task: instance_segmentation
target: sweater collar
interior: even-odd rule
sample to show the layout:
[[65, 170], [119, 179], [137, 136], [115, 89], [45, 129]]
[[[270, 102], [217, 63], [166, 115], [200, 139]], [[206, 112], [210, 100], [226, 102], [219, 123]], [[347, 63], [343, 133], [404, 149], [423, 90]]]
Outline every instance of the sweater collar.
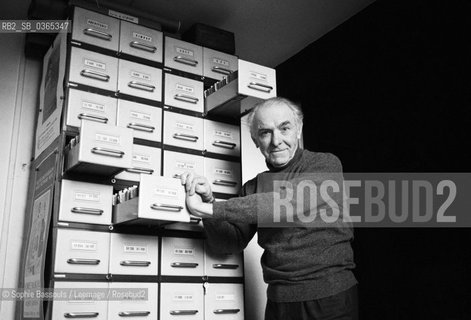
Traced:
[[280, 167], [275, 167], [266, 161], [265, 161], [268, 168], [270, 172], [279, 172], [284, 171], [290, 168], [293, 164], [299, 162], [297, 161], [301, 158], [303, 151], [303, 150], [299, 145], [293, 157], [289, 162], [284, 165]]

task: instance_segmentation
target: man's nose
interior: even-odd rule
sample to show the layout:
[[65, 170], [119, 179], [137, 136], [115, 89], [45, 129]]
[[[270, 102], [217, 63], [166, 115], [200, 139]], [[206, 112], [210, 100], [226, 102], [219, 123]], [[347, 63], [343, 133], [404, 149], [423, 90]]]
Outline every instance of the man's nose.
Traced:
[[274, 131], [272, 135], [272, 137], [271, 141], [272, 145], [276, 147], [277, 146], [281, 144], [282, 143], [281, 134], [276, 131]]

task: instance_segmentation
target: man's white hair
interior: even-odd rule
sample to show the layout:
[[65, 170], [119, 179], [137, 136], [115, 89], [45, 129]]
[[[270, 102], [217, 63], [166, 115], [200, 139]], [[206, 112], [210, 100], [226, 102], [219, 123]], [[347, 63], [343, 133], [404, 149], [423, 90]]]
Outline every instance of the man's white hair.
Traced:
[[298, 128], [302, 125], [303, 121], [303, 113], [301, 107], [297, 104], [293, 102], [288, 99], [280, 97], [275, 97], [263, 101], [256, 104], [252, 109], [248, 116], [247, 122], [250, 129], [251, 137], [254, 139], [256, 136], [256, 128], [254, 128], [254, 118], [257, 110], [264, 107], [268, 107], [275, 104], [284, 104], [288, 106], [295, 116], [296, 124]]

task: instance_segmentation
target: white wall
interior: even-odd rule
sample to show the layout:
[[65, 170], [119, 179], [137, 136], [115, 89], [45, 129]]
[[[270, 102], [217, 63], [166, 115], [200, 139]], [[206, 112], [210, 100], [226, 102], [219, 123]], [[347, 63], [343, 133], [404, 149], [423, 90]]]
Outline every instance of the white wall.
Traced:
[[[25, 216], [28, 180], [33, 146], [36, 108], [41, 63], [24, 58], [24, 34], [0, 34], [0, 63], [1, 67], [0, 76], [0, 233], [0, 288], [12, 288], [17, 287], [20, 267], [21, 249], [24, 238], [23, 232]], [[14, 5], [4, 2], [0, 4], [1, 19], [18, 19], [22, 18], [21, 12], [26, 12], [27, 4], [26, 0]], [[1, 318], [6, 320], [14, 318], [15, 304], [11, 301], [1, 301], [0, 306]]]
[[[263, 280], [262, 270], [260, 260], [263, 250], [257, 243], [257, 233], [249, 244], [244, 252], [245, 298], [245, 318], [252, 320], [263, 320], [264, 316], [266, 301], [266, 290], [267, 286]], [[250, 136], [249, 128], [247, 122], [247, 115], [241, 119], [241, 146], [242, 168], [242, 179], [244, 183], [254, 177], [259, 173], [267, 170], [265, 159], [259, 150], [255, 146]]]

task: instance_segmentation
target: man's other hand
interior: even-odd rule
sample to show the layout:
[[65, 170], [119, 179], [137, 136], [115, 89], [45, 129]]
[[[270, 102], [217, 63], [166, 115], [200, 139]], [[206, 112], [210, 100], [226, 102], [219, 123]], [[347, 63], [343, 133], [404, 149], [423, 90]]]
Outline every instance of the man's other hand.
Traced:
[[198, 176], [191, 172], [185, 172], [180, 175], [181, 183], [185, 186], [185, 190], [188, 196], [192, 196], [196, 194], [200, 195], [203, 202], [210, 202], [214, 201], [214, 197], [213, 197], [209, 181], [203, 176]]

